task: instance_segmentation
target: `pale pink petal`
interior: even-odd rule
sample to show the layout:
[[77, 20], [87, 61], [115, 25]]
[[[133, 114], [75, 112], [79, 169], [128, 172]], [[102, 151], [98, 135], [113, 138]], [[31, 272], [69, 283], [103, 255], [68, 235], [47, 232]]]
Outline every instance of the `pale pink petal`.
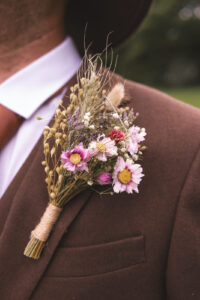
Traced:
[[114, 192], [117, 193], [121, 192], [121, 184], [118, 182], [116, 182], [113, 187]]
[[125, 168], [125, 162], [123, 158], [122, 157], [118, 157], [117, 165], [118, 164], [117, 166], [120, 172], [121, 171]]
[[131, 193], [133, 193], [133, 189], [131, 185], [127, 185], [126, 190], [126, 192], [130, 194]]
[[82, 162], [84, 163], [81, 163], [80, 170], [88, 172], [89, 171], [86, 163]]
[[134, 142], [129, 138], [126, 143], [127, 150], [128, 150], [131, 155], [133, 155], [138, 152], [138, 146], [137, 142]]
[[99, 152], [97, 156], [98, 159], [102, 161], [107, 161], [107, 159], [105, 153]]
[[74, 172], [76, 168], [75, 165], [74, 165], [69, 162], [68, 162], [64, 164], [64, 168], [65, 168], [69, 171]]
[[123, 184], [121, 184], [121, 190], [120, 188], [121, 192], [122, 192], [126, 191], [127, 185]]
[[69, 156], [68, 153], [69, 152], [62, 152], [61, 157], [62, 161], [64, 162], [68, 161]]

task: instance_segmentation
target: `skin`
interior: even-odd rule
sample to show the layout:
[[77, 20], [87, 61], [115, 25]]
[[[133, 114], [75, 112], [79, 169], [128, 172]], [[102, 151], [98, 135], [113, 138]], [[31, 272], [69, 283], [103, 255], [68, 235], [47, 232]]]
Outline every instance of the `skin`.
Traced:
[[58, 45], [66, 36], [66, 32], [64, 24], [64, 14], [67, 4], [67, 0], [8, 0], [0, 0], [0, 18], [1, 22], [0, 31], [0, 84], [12, 75], [39, 57]]

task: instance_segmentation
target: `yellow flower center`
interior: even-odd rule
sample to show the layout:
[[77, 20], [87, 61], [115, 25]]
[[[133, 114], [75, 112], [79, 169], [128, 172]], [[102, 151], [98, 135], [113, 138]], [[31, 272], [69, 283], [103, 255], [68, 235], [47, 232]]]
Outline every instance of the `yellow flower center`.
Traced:
[[72, 154], [70, 156], [70, 162], [75, 165], [77, 165], [79, 162], [80, 164], [81, 158], [80, 154], [76, 153]]
[[118, 173], [118, 177], [119, 181], [123, 184], [128, 184], [131, 180], [131, 173], [128, 169], [124, 169], [124, 170]]
[[106, 147], [103, 143], [99, 142], [96, 143], [96, 149], [97, 147], [98, 151], [104, 153], [106, 151]]

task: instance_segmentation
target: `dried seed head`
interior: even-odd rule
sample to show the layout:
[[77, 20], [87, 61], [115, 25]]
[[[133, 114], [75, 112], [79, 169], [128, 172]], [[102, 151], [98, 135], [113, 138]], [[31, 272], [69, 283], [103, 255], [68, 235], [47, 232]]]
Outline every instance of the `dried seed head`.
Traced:
[[62, 112], [62, 116], [64, 116], [65, 117], [67, 113], [67, 110], [63, 110]]
[[53, 171], [52, 170], [49, 172], [49, 176], [52, 176], [53, 175]]
[[51, 152], [51, 158], [53, 156], [56, 150], [54, 146], [53, 149], [52, 147], [50, 154]]
[[59, 175], [60, 169], [60, 167], [57, 167], [56, 170], [56, 171]]
[[49, 167], [47, 165], [44, 170], [45, 170], [46, 173], [50, 172], [49, 171]]
[[49, 149], [45, 149], [44, 152], [45, 156], [46, 155], [49, 153]]
[[61, 110], [59, 109], [58, 110], [57, 108], [56, 113], [58, 116], [61, 112]]
[[58, 182], [60, 183], [63, 179], [64, 177], [61, 173], [58, 178]]
[[55, 128], [51, 128], [50, 131], [53, 135], [54, 134], [56, 133], [56, 129]]
[[60, 123], [58, 121], [55, 125], [55, 128], [58, 129], [60, 125]]
[[58, 146], [61, 142], [61, 139], [59, 138], [55, 140], [55, 142]]
[[61, 122], [60, 127], [63, 131], [66, 127], [66, 124], [63, 122]]
[[60, 138], [62, 135], [62, 133], [58, 132], [56, 132], [55, 136], [56, 138]]
[[82, 77], [80, 80], [81, 84], [84, 85], [86, 81], [86, 78]]
[[52, 133], [50, 132], [47, 137], [48, 139], [52, 137]]
[[48, 131], [46, 130], [44, 130], [43, 134], [45, 138], [48, 134]]
[[79, 87], [78, 83], [77, 85], [76, 83], [74, 86], [74, 91], [76, 91]]
[[46, 178], [45, 181], [48, 185], [50, 182], [50, 178]]
[[75, 104], [76, 103], [78, 99], [76, 95], [74, 93], [72, 100]]
[[56, 196], [54, 192], [53, 191], [50, 195], [51, 198], [54, 199], [56, 198]]
[[79, 89], [79, 96], [82, 97], [83, 95], [83, 89]]
[[67, 109], [66, 112], [66, 114], [69, 113], [72, 109], [73, 108], [71, 104], [70, 104]]
[[139, 158], [137, 154], [134, 154], [132, 157], [134, 161], [137, 161], [138, 159]]
[[70, 95], [70, 100], [72, 100], [75, 95], [76, 94], [72, 93]]
[[49, 144], [48, 143], [44, 143], [44, 149], [49, 149]]
[[141, 146], [140, 149], [142, 151], [146, 150], [148, 148], [145, 146]]

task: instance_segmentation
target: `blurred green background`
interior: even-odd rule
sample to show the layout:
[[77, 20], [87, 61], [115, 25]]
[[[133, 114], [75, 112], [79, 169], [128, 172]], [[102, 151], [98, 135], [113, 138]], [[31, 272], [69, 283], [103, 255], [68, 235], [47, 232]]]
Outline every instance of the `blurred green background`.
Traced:
[[149, 13], [137, 32], [121, 47], [113, 53], [118, 56], [118, 61], [116, 71], [123, 76], [129, 79], [143, 83], [152, 86], [161, 90], [176, 98], [189, 103], [200, 108], [200, 0], [154, 0]]

